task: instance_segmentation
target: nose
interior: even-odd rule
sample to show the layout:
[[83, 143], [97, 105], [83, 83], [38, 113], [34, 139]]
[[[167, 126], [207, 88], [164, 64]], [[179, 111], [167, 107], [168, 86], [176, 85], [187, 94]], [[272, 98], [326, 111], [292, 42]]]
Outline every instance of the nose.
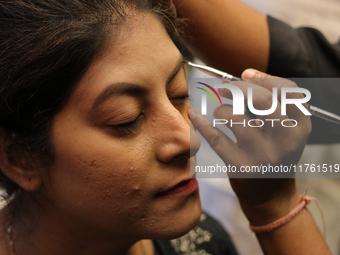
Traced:
[[158, 160], [167, 163], [183, 160], [186, 161], [191, 157], [195, 156], [198, 150], [200, 145], [200, 141], [198, 135], [190, 125], [189, 120], [190, 116], [189, 109], [185, 111], [181, 112], [176, 109], [170, 102], [168, 105], [162, 105], [162, 114], [163, 118], [158, 127], [159, 141], [156, 152]]

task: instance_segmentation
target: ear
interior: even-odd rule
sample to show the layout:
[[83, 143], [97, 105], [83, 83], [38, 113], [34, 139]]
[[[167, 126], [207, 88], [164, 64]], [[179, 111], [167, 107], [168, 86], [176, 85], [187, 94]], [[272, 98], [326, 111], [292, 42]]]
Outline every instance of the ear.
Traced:
[[39, 170], [35, 169], [33, 161], [23, 149], [15, 145], [9, 137], [4, 135], [0, 133], [0, 168], [5, 175], [14, 182], [22, 188], [28, 192], [34, 192], [38, 190], [42, 185], [42, 181], [41, 174]]

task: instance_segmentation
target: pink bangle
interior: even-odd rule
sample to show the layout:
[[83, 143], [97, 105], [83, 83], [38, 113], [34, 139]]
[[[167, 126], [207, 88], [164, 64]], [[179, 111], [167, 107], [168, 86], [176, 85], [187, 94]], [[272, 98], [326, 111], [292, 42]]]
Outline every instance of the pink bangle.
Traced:
[[250, 225], [250, 229], [255, 233], [261, 233], [273, 231], [275, 229], [280, 227], [285, 224], [289, 222], [296, 216], [300, 213], [302, 209], [306, 207], [311, 201], [315, 201], [321, 213], [323, 224], [324, 239], [326, 236], [326, 231], [325, 222], [323, 214], [323, 212], [320, 205], [316, 199], [312, 197], [308, 197], [307, 195], [302, 195], [301, 198], [300, 202], [297, 207], [296, 207], [287, 215], [275, 221], [265, 225], [261, 226], [254, 226]]

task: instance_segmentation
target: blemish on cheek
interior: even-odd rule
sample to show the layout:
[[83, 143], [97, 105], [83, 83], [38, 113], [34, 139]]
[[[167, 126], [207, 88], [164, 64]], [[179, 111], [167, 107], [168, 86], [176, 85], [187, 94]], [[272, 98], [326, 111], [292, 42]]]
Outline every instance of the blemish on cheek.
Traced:
[[96, 160], [92, 160], [89, 165], [91, 167], [96, 165]]
[[139, 193], [140, 189], [141, 188], [136, 186], [134, 187], [133, 188], [133, 193]]
[[134, 178], [135, 175], [137, 171], [137, 169], [133, 167], [130, 167], [128, 171], [129, 172], [125, 172], [126, 177], [129, 178]]

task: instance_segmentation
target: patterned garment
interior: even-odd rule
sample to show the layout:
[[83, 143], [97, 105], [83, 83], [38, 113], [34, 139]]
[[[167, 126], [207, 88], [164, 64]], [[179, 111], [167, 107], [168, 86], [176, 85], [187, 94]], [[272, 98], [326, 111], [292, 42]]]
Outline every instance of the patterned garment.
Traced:
[[238, 254], [229, 236], [219, 223], [209, 216], [202, 213], [200, 222], [197, 226], [185, 235], [179, 238], [168, 241], [154, 240], [155, 248], [155, 255], [223, 255], [236, 255]]

